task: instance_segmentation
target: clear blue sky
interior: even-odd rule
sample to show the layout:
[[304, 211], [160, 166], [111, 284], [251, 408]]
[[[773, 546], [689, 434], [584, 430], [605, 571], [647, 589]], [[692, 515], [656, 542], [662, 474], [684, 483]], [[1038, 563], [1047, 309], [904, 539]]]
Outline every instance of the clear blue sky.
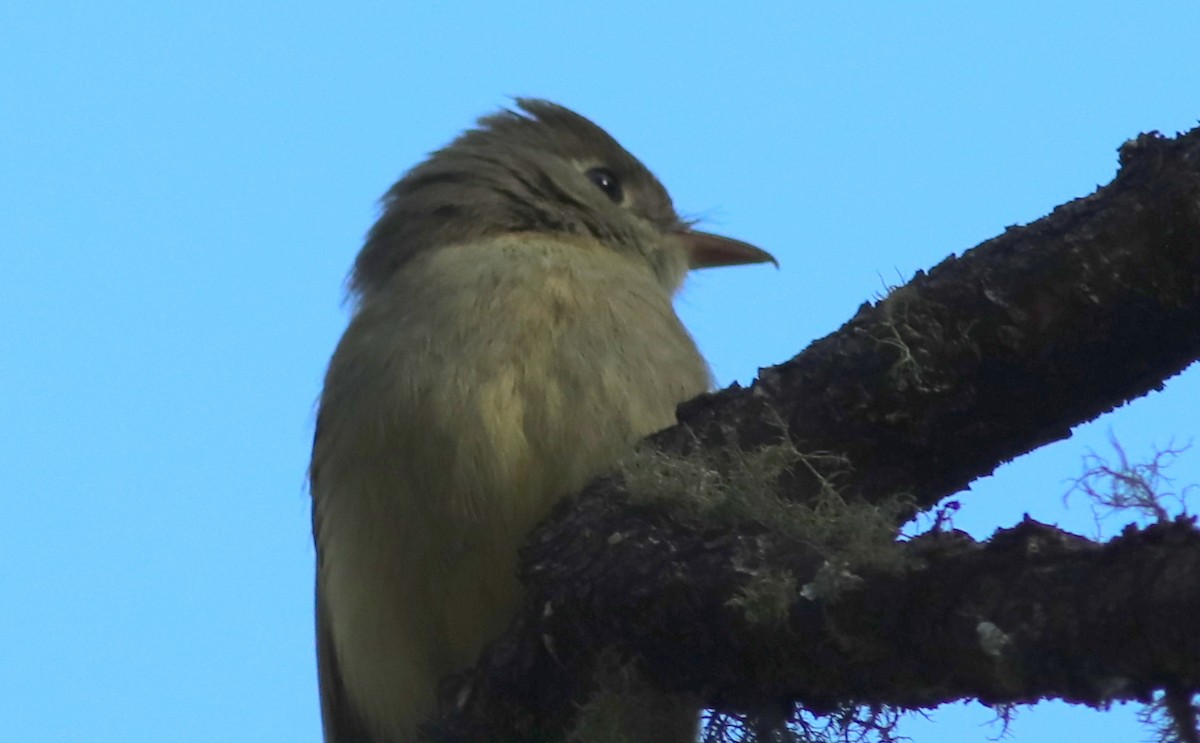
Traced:
[[[1111, 179], [1119, 143], [1145, 130], [1189, 130], [1200, 117], [1200, 4], [1122, 2], [876, 3], [603, 3], [74, 3], [17, 1], [0, 7], [0, 246], [5, 287], [0, 296], [0, 466], [6, 485], [0, 493], [0, 714], [6, 742], [319, 741], [311, 614], [312, 547], [304, 475], [322, 367], [346, 321], [342, 282], [382, 193], [404, 170], [513, 94], [550, 97], [594, 118], [657, 172], [684, 211], [776, 253], [783, 267], [710, 271], [696, 277], [678, 304], [723, 383], [752, 380], [757, 367], [783, 360], [837, 327], [882, 288]], [[1158, 392], [1078, 430], [1074, 437], [1007, 466], [965, 495], [957, 523], [980, 536], [1030, 515], [1091, 534], [1093, 516], [1081, 500], [1064, 509], [1061, 496], [1088, 449], [1104, 450], [1110, 427], [1135, 455], [1200, 434], [1200, 369], [1193, 368]], [[1129, 706], [1106, 714], [1047, 703], [1017, 716], [1015, 740], [1139, 740]], [[984, 707], [955, 705], [904, 728], [919, 742], [989, 740], [1000, 732]], [[1200, 448], [1175, 469], [1181, 484], [1200, 481]]]

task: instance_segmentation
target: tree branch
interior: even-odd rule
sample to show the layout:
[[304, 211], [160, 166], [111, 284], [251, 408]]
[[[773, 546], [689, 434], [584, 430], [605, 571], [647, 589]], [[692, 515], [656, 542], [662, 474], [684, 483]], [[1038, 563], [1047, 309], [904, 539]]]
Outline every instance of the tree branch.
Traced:
[[[539, 575], [530, 609], [491, 651], [470, 681], [469, 701], [440, 728], [440, 740], [489, 740], [499, 728], [522, 740], [550, 739], [571, 723], [572, 701], [586, 696], [597, 648], [614, 648], [632, 658], [668, 690], [687, 693], [722, 711], [747, 712], [796, 702], [817, 713], [855, 702], [919, 708], [972, 697], [990, 704], [1028, 702], [1050, 697], [1097, 706], [1116, 700], [1148, 700], [1154, 688], [1200, 689], [1200, 640], [1194, 622], [1200, 611], [1200, 533], [1190, 518], [1129, 530], [1104, 546], [1029, 520], [980, 544], [960, 532], [930, 533], [906, 545], [904, 568], [851, 575], [840, 590], [808, 599], [824, 560], [812, 550], [765, 528], [697, 529], [694, 522], [650, 508], [589, 498], [541, 533], [530, 557]], [[759, 577], [782, 572], [795, 576], [798, 590], [778, 623], [751, 616], [739, 600]], [[585, 525], [620, 524], [618, 541]]]
[[[800, 451], [836, 452], [847, 457], [854, 472], [841, 485], [843, 492], [875, 500], [906, 491], [926, 508], [1015, 457], [1068, 436], [1071, 428], [1155, 389], [1200, 356], [1200, 128], [1174, 139], [1145, 134], [1121, 147], [1121, 169], [1114, 181], [1088, 197], [1069, 202], [1031, 225], [1013, 228], [958, 257], [951, 257], [874, 305], [864, 304], [852, 320], [787, 363], [764, 369], [750, 388], [733, 387], [682, 406], [681, 424], [651, 439], [663, 451], [688, 453], [698, 440], [704, 448], [754, 447], [778, 438], [780, 421]], [[811, 480], [792, 483], [790, 495], [799, 499], [815, 489]]]

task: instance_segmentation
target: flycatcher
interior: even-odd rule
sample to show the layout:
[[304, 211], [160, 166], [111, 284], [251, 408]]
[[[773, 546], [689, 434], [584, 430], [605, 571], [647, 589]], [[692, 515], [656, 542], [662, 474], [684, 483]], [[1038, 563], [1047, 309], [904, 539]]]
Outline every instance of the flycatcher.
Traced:
[[[490, 115], [401, 178], [384, 197], [382, 213], [356, 260], [350, 282], [355, 311], [327, 369], [310, 469], [316, 551], [316, 629], [323, 719], [326, 743], [410, 743], [432, 710], [439, 679], [474, 663], [481, 650], [513, 618], [523, 592], [516, 578], [518, 546], [553, 504], [612, 467], [640, 438], [674, 423], [677, 404], [711, 388], [710, 370], [672, 308], [672, 298], [689, 269], [774, 261], [768, 253], [745, 243], [699, 231], [680, 218], [660, 181], [606, 132], [578, 114], [546, 101], [517, 99], [518, 110]], [[695, 709], [687, 721], [633, 737], [659, 741], [685, 740], [695, 734]]]

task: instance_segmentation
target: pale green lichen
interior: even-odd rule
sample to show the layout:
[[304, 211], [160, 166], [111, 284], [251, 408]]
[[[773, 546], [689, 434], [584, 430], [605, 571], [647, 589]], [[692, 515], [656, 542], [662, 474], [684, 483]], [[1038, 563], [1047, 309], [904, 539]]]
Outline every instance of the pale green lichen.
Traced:
[[795, 603], [797, 592], [797, 580], [791, 572], [780, 570], [766, 570], [753, 574], [737, 595], [727, 601], [726, 605], [739, 609], [751, 624], [762, 626], [779, 627], [786, 626], [791, 608]]
[[567, 743], [657, 743], [663, 740], [694, 739], [698, 720], [699, 702], [686, 696], [669, 694], [650, 682], [634, 663], [623, 661], [613, 653], [602, 653], [593, 676], [596, 688], [585, 704], [581, 706], [573, 729], [566, 738]]
[[[817, 577], [827, 579], [806, 585], [808, 599], [828, 599], [860, 582], [855, 574], [861, 570], [894, 571], [904, 568], [902, 547], [896, 542], [896, 529], [911, 500], [896, 496], [879, 505], [842, 498], [837, 482], [850, 470], [846, 458], [828, 453], [802, 453], [786, 441], [748, 451], [732, 448], [714, 452], [697, 446], [690, 455], [669, 455], [644, 446], [622, 462], [622, 473], [631, 497], [642, 502], [668, 503], [702, 519], [732, 525], [749, 522], [758, 523], [816, 550], [827, 562]], [[755, 574], [729, 603], [744, 610], [751, 621], [773, 624], [784, 620], [800, 593], [796, 577], [785, 571], [770, 570]], [[778, 496], [780, 477], [793, 470], [805, 470], [817, 480], [818, 492], [807, 502], [794, 502]]]
[[1012, 642], [1011, 638], [996, 625], [989, 621], [980, 621], [976, 626], [981, 648], [986, 654], [999, 659], [1004, 651]]

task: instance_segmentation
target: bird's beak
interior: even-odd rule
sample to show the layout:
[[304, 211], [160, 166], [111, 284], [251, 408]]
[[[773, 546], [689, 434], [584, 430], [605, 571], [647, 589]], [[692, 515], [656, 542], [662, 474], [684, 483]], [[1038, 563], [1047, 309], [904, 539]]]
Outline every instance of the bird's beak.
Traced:
[[778, 262], [770, 253], [742, 241], [709, 233], [691, 230], [686, 230], [680, 233], [689, 260], [689, 268], [693, 269], [762, 263], [770, 262], [778, 268]]

